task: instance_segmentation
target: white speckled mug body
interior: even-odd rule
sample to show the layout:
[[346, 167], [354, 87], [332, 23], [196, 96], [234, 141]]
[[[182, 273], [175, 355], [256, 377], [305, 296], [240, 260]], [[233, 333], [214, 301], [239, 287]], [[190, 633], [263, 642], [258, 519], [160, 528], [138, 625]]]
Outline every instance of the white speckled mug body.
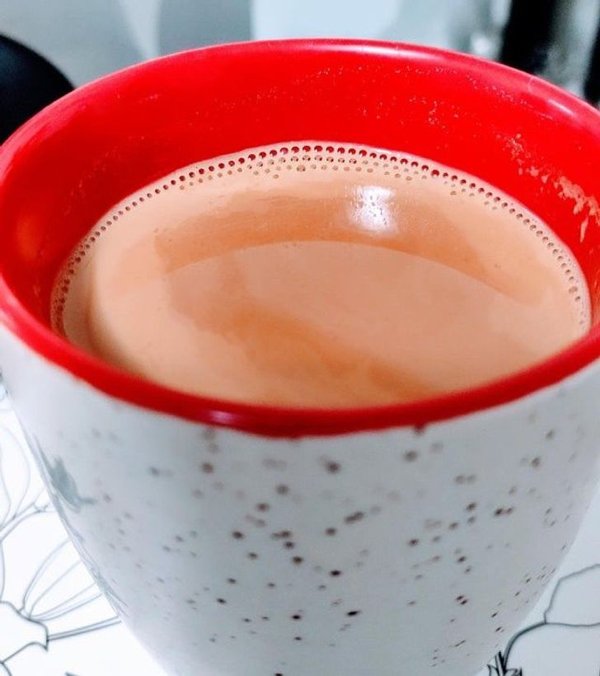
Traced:
[[394, 676], [400, 674], [462, 676], [477, 672], [529, 610], [573, 539], [598, 475], [600, 371], [597, 363], [557, 385], [496, 408], [417, 429], [407, 428], [300, 439], [270, 438], [193, 423], [139, 408], [107, 396], [38, 356], [6, 332], [1, 337], [6, 384], [63, 519], [98, 582], [127, 624], [171, 674], [225, 676]]

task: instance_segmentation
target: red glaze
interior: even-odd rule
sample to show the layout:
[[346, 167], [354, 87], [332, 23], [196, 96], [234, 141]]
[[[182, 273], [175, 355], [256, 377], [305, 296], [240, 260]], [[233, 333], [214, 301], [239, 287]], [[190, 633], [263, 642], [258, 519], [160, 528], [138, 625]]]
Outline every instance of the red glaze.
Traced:
[[[405, 425], [422, 425], [495, 406], [557, 382], [595, 360], [600, 353], [600, 329], [595, 328], [574, 346], [541, 364], [487, 386], [410, 404], [350, 410], [297, 410], [241, 405], [187, 395], [138, 379], [85, 354], [51, 332], [48, 325], [48, 299], [57, 270], [74, 245], [113, 204], [154, 179], [192, 162], [258, 145], [303, 139], [357, 143], [429, 157], [477, 176], [514, 196], [548, 223], [576, 255], [589, 283], [595, 317], [600, 307], [600, 214], [592, 201], [574, 201], [573, 196], [599, 196], [600, 114], [573, 96], [534, 77], [484, 60], [429, 48], [378, 42], [339, 40], [299, 40], [227, 45], [178, 54], [118, 72], [77, 90], [38, 114], [7, 141], [0, 154], [0, 321], [37, 353], [110, 395], [155, 411], [268, 436], [336, 434]], [[580, 237], [586, 217], [585, 237]]]

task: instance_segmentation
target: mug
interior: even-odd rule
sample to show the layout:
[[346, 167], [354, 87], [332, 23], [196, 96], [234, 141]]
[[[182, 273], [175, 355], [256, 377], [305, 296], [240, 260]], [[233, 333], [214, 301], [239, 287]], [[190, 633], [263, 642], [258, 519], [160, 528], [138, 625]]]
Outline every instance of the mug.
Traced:
[[[0, 356], [6, 385], [56, 506], [86, 564], [123, 620], [171, 674], [261, 676], [466, 675], [479, 669], [530, 610], [573, 540], [596, 483], [599, 467], [600, 333], [598, 327], [557, 355], [493, 383], [424, 401], [350, 410], [286, 409], [213, 400], [177, 392], [125, 373], [75, 348], [49, 329], [50, 291], [58, 269], [76, 243], [112, 205], [161, 176], [193, 162], [262, 145], [287, 142], [290, 153], [302, 153], [302, 139], [380, 147], [380, 161], [407, 165], [402, 153], [416, 154], [472, 174], [510, 194], [542, 218], [573, 251], [588, 282], [594, 318], [600, 305], [599, 113], [574, 97], [534, 77], [483, 60], [425, 47], [355, 40], [302, 40], [228, 45], [176, 54], [124, 70], [77, 90], [41, 112], [7, 141], [0, 154]], [[473, 188], [449, 174], [458, 191]], [[194, 179], [182, 172], [181, 184]]]

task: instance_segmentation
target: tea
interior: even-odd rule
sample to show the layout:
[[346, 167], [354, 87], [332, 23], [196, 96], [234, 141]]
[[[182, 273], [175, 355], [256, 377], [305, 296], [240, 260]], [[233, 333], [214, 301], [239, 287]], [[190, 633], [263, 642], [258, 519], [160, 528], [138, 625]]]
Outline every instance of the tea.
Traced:
[[564, 348], [591, 326], [588, 293], [583, 275], [567, 248], [546, 225], [508, 196], [473, 177], [422, 158], [363, 147], [303, 141], [260, 148], [183, 168], [128, 197], [105, 216], [75, 250], [55, 285], [52, 325], [74, 344], [119, 367], [172, 388], [214, 398], [291, 407], [355, 407], [416, 400], [478, 385], [527, 367]]

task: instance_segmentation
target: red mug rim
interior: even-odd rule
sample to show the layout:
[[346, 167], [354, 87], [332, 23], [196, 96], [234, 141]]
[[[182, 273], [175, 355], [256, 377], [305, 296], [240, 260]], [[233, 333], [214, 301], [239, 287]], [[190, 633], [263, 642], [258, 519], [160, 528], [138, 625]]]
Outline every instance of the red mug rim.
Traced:
[[[42, 322], [34, 317], [12, 291], [0, 269], [0, 323], [39, 355], [110, 396], [152, 411], [210, 425], [222, 426], [267, 437], [324, 436], [411, 426], [418, 432], [428, 424], [482, 411], [510, 402], [557, 383], [593, 362], [600, 354], [600, 327], [596, 327], [566, 349], [531, 367], [478, 387], [452, 392], [434, 398], [382, 406], [336, 409], [290, 408], [240, 403], [193, 395], [165, 387], [120, 370], [82, 351], [54, 333]], [[92, 101], [98, 91], [116, 88], [124, 75], [159, 68], [164, 63], [204, 51], [228, 53], [233, 50], [243, 50], [249, 54], [261, 50], [350, 50], [356, 52], [387, 53], [425, 61], [430, 65], [443, 64], [470, 69], [476, 66], [479, 73], [494, 77], [499, 86], [521, 89], [535, 82], [537, 95], [548, 98], [577, 118], [581, 124], [600, 125], [600, 113], [581, 100], [551, 84], [527, 74], [487, 60], [436, 48], [380, 41], [337, 39], [307, 39], [229, 44], [187, 51], [159, 58], [118, 71], [77, 89], [39, 113], [8, 139], [0, 151], [0, 173], [20, 146], [34, 140], [40, 131], [58, 121], [63, 110], [77, 102]]]

